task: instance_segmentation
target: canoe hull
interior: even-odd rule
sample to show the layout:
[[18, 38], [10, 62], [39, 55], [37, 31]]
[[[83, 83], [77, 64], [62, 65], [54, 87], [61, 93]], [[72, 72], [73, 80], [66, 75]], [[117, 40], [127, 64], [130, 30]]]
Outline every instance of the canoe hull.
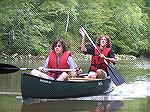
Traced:
[[85, 81], [81, 82], [67, 81], [58, 81], [45, 79], [37, 77], [24, 73], [21, 76], [21, 90], [23, 99], [30, 98], [38, 98], [55, 99], [63, 98], [74, 97], [91, 96], [96, 95], [103, 94], [107, 92], [109, 92], [109, 89], [110, 91], [112, 87], [111, 80], [109, 79], [103, 80]]

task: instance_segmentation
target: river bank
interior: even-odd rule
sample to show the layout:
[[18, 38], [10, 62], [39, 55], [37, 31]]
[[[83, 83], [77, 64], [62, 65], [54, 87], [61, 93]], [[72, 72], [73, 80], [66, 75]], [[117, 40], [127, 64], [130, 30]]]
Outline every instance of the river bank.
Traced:
[[[15, 60], [30, 59], [46, 59], [47, 56], [46, 56], [42, 55], [44, 56], [40, 55], [34, 56], [30, 54], [26, 55], [20, 55], [16, 53], [11, 55], [8, 55], [4, 53], [0, 56], [1, 59], [6, 59], [4, 60], [11, 59]], [[138, 58], [132, 55], [128, 55], [122, 54], [123, 55], [115, 54], [115, 58], [118, 60], [134, 60]], [[82, 53], [79, 53], [71, 55], [77, 60], [91, 60], [92, 55], [91, 57], [91, 55], [86, 55]]]

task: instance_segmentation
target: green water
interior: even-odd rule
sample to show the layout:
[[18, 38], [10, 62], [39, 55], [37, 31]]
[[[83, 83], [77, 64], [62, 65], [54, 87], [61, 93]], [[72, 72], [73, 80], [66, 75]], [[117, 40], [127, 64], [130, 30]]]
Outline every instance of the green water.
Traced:
[[[32, 101], [29, 103], [27, 102], [26, 104], [22, 103], [21, 97], [20, 86], [20, 75], [23, 71], [19, 71], [14, 73], [8, 74], [0, 74], [0, 112], [54, 112], [84, 112], [137, 112], [149, 112], [150, 110], [150, 60], [146, 59], [137, 59], [133, 60], [124, 60], [118, 61], [117, 65], [114, 66], [121, 75], [125, 78], [126, 82], [122, 85], [118, 87], [108, 96], [97, 96], [82, 98], [71, 99], [59, 100], [54, 100], [46, 101], [48, 100], [40, 101]], [[14, 65], [18, 67], [25, 67], [36, 68], [40, 66], [43, 62], [45, 60], [21, 60], [23, 61], [17, 60], [0, 60], [1, 63], [5, 63]], [[77, 61], [77, 62], [80, 67], [82, 66], [83, 72], [87, 72], [89, 65], [89, 61], [88, 61], [82, 60], [84, 61]], [[30, 74], [30, 71], [24, 71], [25, 72], [29, 72]]]

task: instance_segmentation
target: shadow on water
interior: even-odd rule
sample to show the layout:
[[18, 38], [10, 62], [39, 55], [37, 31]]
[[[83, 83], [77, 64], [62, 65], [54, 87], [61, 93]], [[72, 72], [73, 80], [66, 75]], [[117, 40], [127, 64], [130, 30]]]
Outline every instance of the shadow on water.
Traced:
[[22, 104], [22, 107], [21, 112], [32, 112], [36, 111], [41, 112], [68, 112], [81, 111], [98, 112], [107, 112], [105, 111], [115, 112], [119, 110], [124, 105], [122, 101], [92, 101], [70, 100], [52, 100], [44, 101], [44, 100], [37, 103], [33, 103], [33, 100], [32, 102], [31, 100], [32, 104], [25, 102]]

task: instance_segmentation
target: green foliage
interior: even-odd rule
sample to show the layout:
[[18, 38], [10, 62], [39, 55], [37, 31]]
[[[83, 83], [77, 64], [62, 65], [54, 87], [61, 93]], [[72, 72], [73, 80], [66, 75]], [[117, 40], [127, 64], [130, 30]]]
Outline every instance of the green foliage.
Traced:
[[79, 33], [79, 28], [82, 24], [85, 27], [93, 41], [95, 41], [97, 37], [107, 33], [111, 35], [112, 46], [116, 54], [127, 54], [136, 53], [142, 55], [146, 53], [150, 54], [150, 38], [149, 40], [150, 32], [150, 16], [149, 14], [150, 10], [149, 5], [149, 1], [145, 0], [141, 0], [129, 2], [128, 0], [118, 1], [113, 0], [109, 1], [102, 0], [100, 1], [95, 0], [91, 2], [92, 1], [69, 0], [56, 0], [52, 1], [46, 0], [26, 0], [28, 1], [18, 0], [14, 1], [10, 0], [2, 0], [0, 6], [1, 4], [0, 13], [0, 30], [0, 46], [1, 44], [0, 52], [2, 52], [10, 55], [16, 53], [21, 54], [44, 55], [48, 52], [50, 48], [49, 48], [54, 39], [61, 37], [65, 39], [69, 46], [69, 50], [70, 50], [76, 53], [80, 52], [79, 49], [81, 42], [81, 37]]

